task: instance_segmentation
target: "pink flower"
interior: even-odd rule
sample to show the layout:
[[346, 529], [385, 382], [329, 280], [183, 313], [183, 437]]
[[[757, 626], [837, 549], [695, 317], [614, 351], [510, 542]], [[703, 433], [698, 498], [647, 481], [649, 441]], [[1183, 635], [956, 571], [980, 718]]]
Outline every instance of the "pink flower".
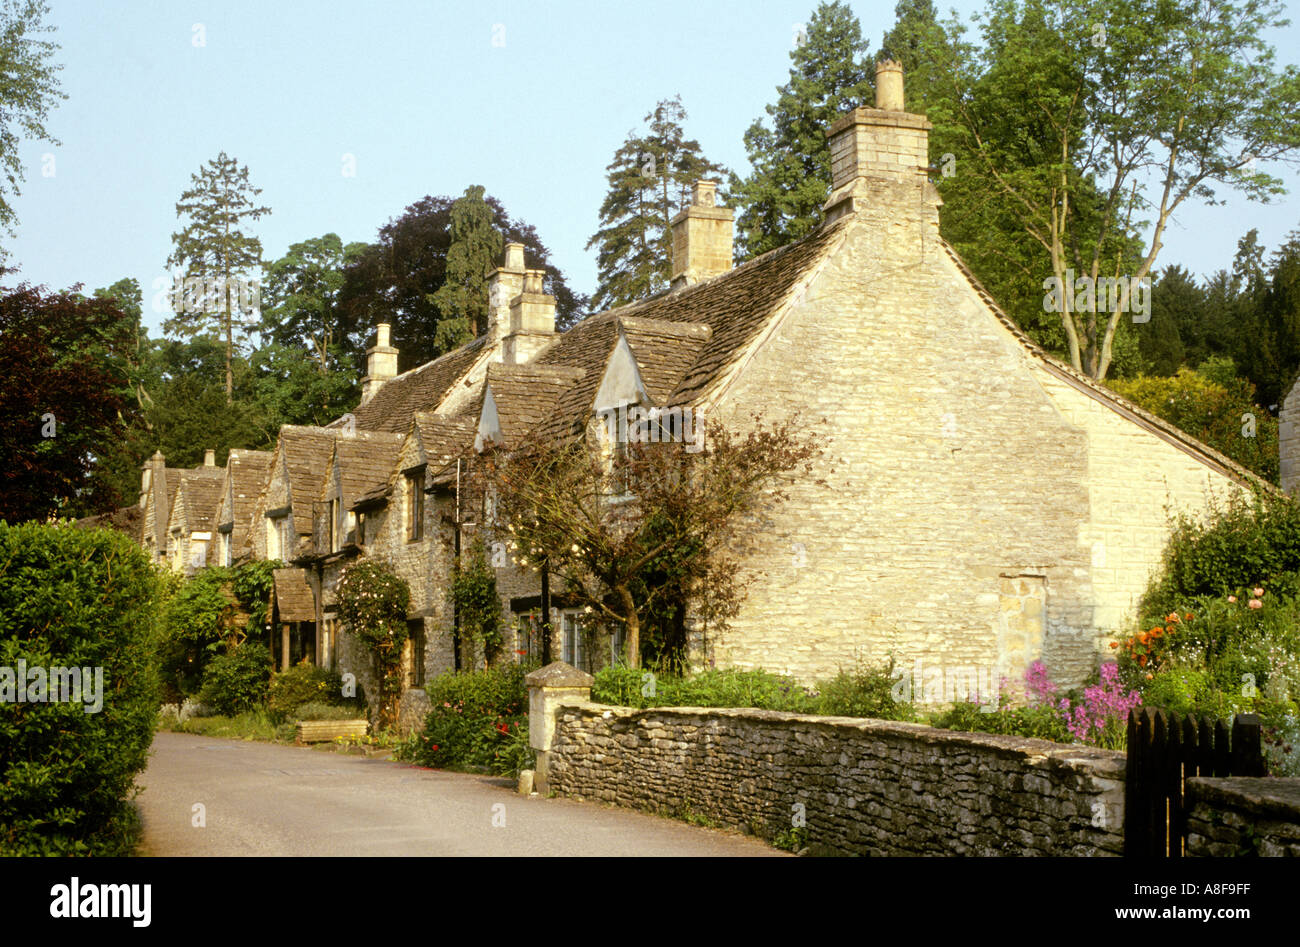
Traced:
[[1258, 609], [1262, 607], [1262, 603], [1258, 598], [1252, 599], [1248, 602], [1248, 607], [1252, 609]]
[[1264, 592], [1263, 588], [1254, 588], [1252, 591], [1254, 596], [1257, 598], [1261, 598], [1263, 596]]
[[1236, 603], [1238, 599], [1234, 596], [1230, 595], [1226, 600], [1230, 603]]

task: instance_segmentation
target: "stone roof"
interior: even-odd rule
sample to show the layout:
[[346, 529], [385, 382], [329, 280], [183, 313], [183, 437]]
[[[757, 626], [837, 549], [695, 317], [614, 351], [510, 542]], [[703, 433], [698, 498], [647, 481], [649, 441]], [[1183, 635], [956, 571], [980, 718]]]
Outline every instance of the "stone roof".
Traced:
[[559, 398], [588, 373], [582, 366], [545, 364], [535, 362], [522, 365], [509, 365], [494, 363], [489, 366], [484, 387], [478, 403], [481, 409], [487, 388], [491, 389], [502, 434], [505, 438], [505, 446], [514, 446], [527, 434], [551, 418]]
[[190, 475], [182, 478], [178, 487], [178, 495], [181, 499], [185, 527], [187, 532], [208, 531], [215, 529], [216, 512], [222, 489], [223, 481], [208, 475]]
[[[405, 437], [399, 433], [358, 430], [354, 435], [340, 435], [335, 444], [332, 465], [338, 468], [342, 504], [348, 510], [362, 497], [368, 495], [376, 489], [383, 490], [388, 483]], [[329, 500], [331, 470], [324, 483], [322, 497]]]
[[285, 622], [314, 621], [316, 616], [314, 595], [308, 579], [307, 571], [299, 568], [283, 568], [273, 570], [273, 582], [274, 604], [278, 611], [280, 620]]
[[[486, 343], [486, 336], [481, 336], [462, 347], [387, 381], [366, 403], [359, 406], [353, 413], [357, 428], [406, 434], [416, 412], [434, 410], [454, 385], [472, 366], [481, 354]], [[334, 425], [343, 423], [340, 418]]]
[[280, 449], [283, 455], [289, 480], [289, 503], [292, 510], [295, 530], [299, 534], [311, 533], [313, 501], [319, 496], [336, 439], [341, 435], [340, 430], [309, 426], [283, 425], [280, 431]]
[[952, 247], [942, 240], [943, 248], [962, 275], [1003, 325], [1030, 353], [1041, 361], [1055, 375], [1158, 437], [1190, 454], [1220, 473], [1241, 484], [1258, 487], [1276, 493], [1278, 489], [1241, 465], [1171, 424], [1121, 396], [1089, 376], [1064, 363], [1035, 343], [996, 303]]
[[[230, 449], [228, 457], [222, 495], [219, 501], [217, 527], [233, 524], [233, 533], [240, 535], [248, 528], [259, 493], [265, 486], [274, 452], [242, 449]], [[230, 492], [231, 505], [227, 508], [226, 489]]]
[[74, 522], [74, 526], [81, 529], [107, 528], [125, 533], [135, 541], [140, 543], [144, 519], [144, 511], [137, 503], [129, 506], [119, 508], [111, 512], [80, 518]]
[[666, 404], [711, 337], [712, 331], [707, 325], [608, 315], [601, 315], [575, 326], [537, 359], [538, 364], [556, 364], [583, 369], [583, 375], [557, 399], [554, 412], [543, 425], [545, 436], [562, 439], [581, 435], [591, 414], [595, 397], [621, 329], [627, 339], [649, 394], [660, 407]]

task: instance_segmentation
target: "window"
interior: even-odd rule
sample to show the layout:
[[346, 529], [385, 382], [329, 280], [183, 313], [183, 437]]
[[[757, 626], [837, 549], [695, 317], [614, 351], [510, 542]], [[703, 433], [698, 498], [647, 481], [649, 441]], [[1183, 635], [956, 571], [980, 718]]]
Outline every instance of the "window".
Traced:
[[523, 662], [530, 660], [539, 649], [540, 642], [539, 637], [540, 632], [537, 622], [537, 617], [532, 614], [525, 614], [518, 617], [516, 629], [516, 653], [518, 661]]
[[562, 660], [576, 668], [584, 669], [584, 662], [586, 657], [583, 638], [584, 630], [580, 612], [572, 610], [562, 612], [561, 617], [562, 651]]
[[321, 635], [320, 665], [331, 670], [336, 668], [337, 658], [336, 654], [337, 642], [337, 622], [333, 614], [324, 616]]
[[626, 626], [622, 623], [618, 623], [611, 636], [611, 666], [625, 666], [627, 662], [626, 657]]
[[405, 478], [405, 486], [406, 500], [405, 505], [407, 538], [408, 542], [420, 541], [422, 534], [423, 510], [423, 469], [416, 472], [408, 473]]
[[228, 567], [233, 564], [232, 533], [227, 532], [220, 534], [220, 560], [222, 566]]
[[287, 515], [268, 519], [267, 534], [267, 558], [271, 560], [287, 560], [291, 552], [289, 544], [288, 521]]
[[347, 511], [345, 518], [344, 543], [357, 543], [357, 538], [356, 534], [357, 526], [357, 514], [351, 511]]
[[329, 552], [337, 552], [339, 548], [339, 502], [336, 498], [330, 500], [329, 507]]
[[356, 543], [359, 545], [364, 545], [366, 541], [366, 514], [359, 512], [356, 516]]
[[425, 652], [426, 648], [425, 633], [425, 624], [422, 618], [408, 620], [408, 638], [405, 646], [406, 682], [408, 687], [423, 687], [425, 680]]

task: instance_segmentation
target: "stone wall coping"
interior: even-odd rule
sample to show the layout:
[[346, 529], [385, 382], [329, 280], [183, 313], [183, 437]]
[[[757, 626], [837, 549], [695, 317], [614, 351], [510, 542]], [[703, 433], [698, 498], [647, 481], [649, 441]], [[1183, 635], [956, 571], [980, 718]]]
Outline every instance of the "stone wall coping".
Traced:
[[1246, 811], [1258, 817], [1288, 821], [1300, 821], [1300, 778], [1264, 777], [1197, 777], [1187, 780], [1189, 803], [1203, 802], [1215, 807]]
[[581, 687], [590, 688], [594, 682], [593, 676], [562, 661], [557, 661], [533, 671], [525, 676], [524, 683], [529, 687], [565, 688], [572, 687]]
[[577, 710], [593, 716], [633, 720], [654, 715], [685, 717], [716, 717], [776, 723], [795, 723], [834, 730], [855, 729], [865, 734], [900, 737], [927, 744], [952, 744], [993, 751], [1008, 757], [1018, 757], [1071, 768], [1086, 768], [1094, 775], [1120, 779], [1125, 776], [1127, 757], [1123, 752], [1080, 745], [1066, 745], [1040, 739], [998, 734], [947, 730], [916, 723], [868, 718], [827, 716], [748, 708], [735, 708], [666, 706], [637, 708], [603, 704], [589, 700], [567, 698], [556, 701], [557, 716], [566, 709]]

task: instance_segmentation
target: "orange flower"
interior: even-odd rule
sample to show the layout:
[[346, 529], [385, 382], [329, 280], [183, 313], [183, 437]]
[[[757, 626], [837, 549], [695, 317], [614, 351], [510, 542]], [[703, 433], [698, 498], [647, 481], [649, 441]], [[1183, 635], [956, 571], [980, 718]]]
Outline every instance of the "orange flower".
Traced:
[[1167, 622], [1177, 623], [1179, 620], [1177, 613], [1172, 613], [1164, 620]]
[[1138, 662], [1141, 666], [1145, 667], [1147, 660], [1147, 655], [1143, 654], [1138, 657]]
[[1145, 679], [1150, 680], [1152, 680], [1154, 676], [1152, 673], [1148, 672], [1145, 676]]
[[1194, 619], [1193, 613], [1187, 612], [1184, 618], [1185, 621], [1190, 621]]
[[1109, 646], [1111, 649], [1115, 649], [1119, 647], [1119, 643], [1117, 642], [1111, 642]]

